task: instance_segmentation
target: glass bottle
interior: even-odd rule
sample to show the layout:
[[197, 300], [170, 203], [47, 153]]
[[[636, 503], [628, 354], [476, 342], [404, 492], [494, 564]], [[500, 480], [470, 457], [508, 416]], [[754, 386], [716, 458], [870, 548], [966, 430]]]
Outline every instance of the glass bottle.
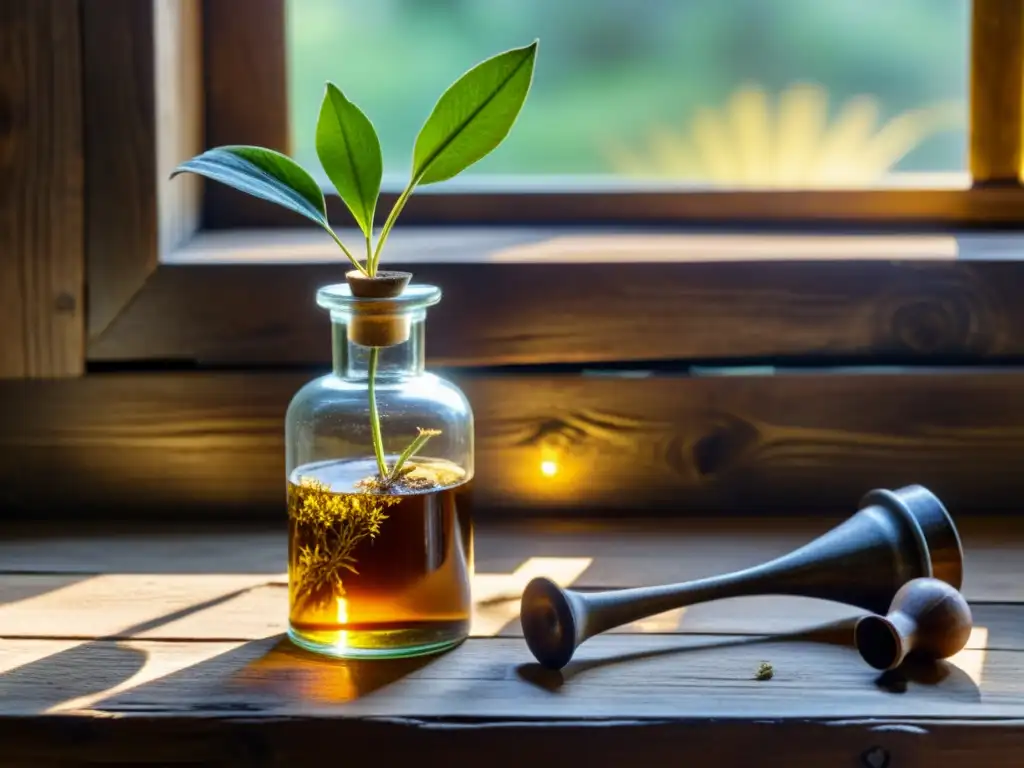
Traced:
[[[441, 291], [433, 286], [412, 284], [394, 298], [355, 297], [348, 284], [327, 286], [318, 291], [317, 304], [329, 311], [332, 324], [333, 372], [309, 382], [293, 398], [286, 415], [286, 460], [289, 524], [289, 636], [300, 647], [329, 655], [354, 658], [411, 656], [441, 651], [462, 641], [468, 634], [471, 615], [472, 536], [467, 490], [473, 475], [473, 415], [467, 399], [455, 385], [424, 370], [424, 337], [426, 309], [440, 300]], [[373, 410], [378, 414], [383, 468], [374, 449]], [[394, 473], [401, 455], [417, 437], [422, 447]], [[381, 482], [382, 472], [395, 476], [393, 482]]]

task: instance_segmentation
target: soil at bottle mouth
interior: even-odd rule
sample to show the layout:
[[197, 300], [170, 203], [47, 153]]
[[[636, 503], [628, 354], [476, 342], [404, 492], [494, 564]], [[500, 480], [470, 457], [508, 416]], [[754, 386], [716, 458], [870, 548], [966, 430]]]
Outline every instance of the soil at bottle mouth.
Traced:
[[365, 477], [356, 483], [356, 492], [379, 495], [401, 495], [425, 493], [436, 491], [459, 484], [465, 480], [465, 472], [453, 465], [445, 464], [426, 464], [418, 462], [411, 462], [403, 468], [401, 476], [387, 483], [378, 476]]

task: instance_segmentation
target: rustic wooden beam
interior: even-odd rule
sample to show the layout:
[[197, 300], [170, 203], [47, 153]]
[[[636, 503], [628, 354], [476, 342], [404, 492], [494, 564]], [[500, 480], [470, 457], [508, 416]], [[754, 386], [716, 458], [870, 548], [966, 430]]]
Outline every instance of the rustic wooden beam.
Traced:
[[81, 77], [79, 3], [71, 0], [11, 0], [0, 5], [0, 179], [0, 328], [0, 377], [48, 377], [80, 374], [84, 366], [82, 91]]
[[[918, 482], [931, 487], [958, 516], [1017, 509], [1024, 484], [1017, 464], [1024, 447], [1024, 373], [940, 373], [902, 375], [793, 374], [789, 375], [630, 378], [574, 375], [458, 376], [477, 415], [477, 473], [473, 497], [481, 511], [498, 508], [639, 514], [651, 509], [670, 514], [737, 512], [830, 512], [853, 509], [866, 490]], [[7, 515], [188, 517], [212, 512], [214, 517], [280, 517], [284, 499], [283, 416], [290, 397], [310, 375], [293, 373], [175, 374], [96, 374], [77, 381], [34, 383], [7, 382], [0, 387], [0, 508]], [[545, 460], [558, 467], [553, 478], [540, 471]]]
[[970, 81], [970, 124], [969, 165], [975, 186], [996, 185], [1019, 186], [1024, 135], [1024, 4], [1016, 0], [974, 0], [972, 4], [972, 19]]
[[157, 267], [161, 258], [189, 239], [198, 226], [201, 185], [197, 179], [167, 180], [173, 166], [202, 149], [201, 21], [199, 0], [90, 0], [83, 4], [85, 108], [87, 254], [89, 294], [88, 337], [97, 339], [129, 303]]
[[[966, 173], [936, 179], [932, 184], [918, 188], [897, 187], [863, 190], [777, 190], [767, 191], [715, 190], [699, 187], [667, 191], [588, 188], [584, 186], [562, 190], [480, 191], [450, 191], [413, 195], [401, 216], [402, 226], [417, 225], [554, 225], [623, 226], [638, 225], [750, 228], [798, 228], [805, 231], [859, 227], [874, 230], [947, 230], [951, 227], [1015, 227], [1022, 220], [1024, 193], [1015, 186], [970, 187], [971, 177]], [[259, 229], [309, 227], [309, 221], [276, 205], [226, 190], [227, 194], [205, 224], [214, 229], [242, 227]], [[337, 195], [327, 195], [328, 215], [334, 223], [348, 222], [350, 217]], [[399, 195], [385, 191], [378, 206], [378, 217], [385, 217]]]
[[[1009, 256], [966, 257], [954, 237], [701, 236], [680, 234], [577, 233], [535, 229], [476, 230], [447, 235], [424, 228], [395, 232], [388, 267], [411, 270], [417, 281], [441, 285], [446, 299], [428, 315], [428, 357], [431, 363], [472, 367], [500, 365], [764, 361], [791, 359], [869, 363], [931, 363], [1004, 361], [1024, 356], [1024, 263], [1014, 257], [1016, 239], [1005, 249]], [[329, 358], [329, 321], [313, 300], [318, 287], [340, 280], [344, 269], [331, 242], [313, 232], [306, 238], [252, 234], [199, 238], [160, 268], [124, 313], [88, 350], [92, 362], [188, 360], [200, 364], [326, 364]]]
[[189, 241], [200, 225], [203, 188], [202, 179], [189, 173], [170, 181], [170, 174], [179, 163], [201, 152], [205, 148], [202, 17], [203, 0], [157, 0], [154, 9], [154, 47], [156, 87], [155, 97], [157, 174], [156, 179], [157, 206], [159, 217], [159, 255], [164, 258]]
[[[5, 749], [0, 765], [60, 768], [114, 761], [138, 766], [180, 763], [211, 764], [241, 768], [257, 764], [277, 768], [318, 761], [347, 744], [385, 764], [404, 764], [414, 759], [425, 765], [459, 768], [479, 766], [482, 754], [494, 768], [516, 768], [543, 755], [546, 763], [606, 766], [635, 764], [639, 753], [649, 768], [678, 767], [682, 751], [691, 765], [737, 768], [754, 764], [766, 768], [817, 768], [834, 765], [922, 768], [975, 761], [993, 768], [1014, 768], [1024, 747], [1024, 729], [1012, 719], [872, 718], [821, 719], [813, 722], [778, 717], [761, 719], [697, 718], [677, 710], [672, 718], [554, 718], [550, 721], [400, 718], [259, 718], [239, 702], [243, 716], [229, 717], [222, 708], [216, 717], [179, 716], [160, 708], [158, 716], [142, 717], [159, 704], [140, 705], [133, 717], [58, 718], [41, 714], [4, 718], [0, 723]], [[105, 646], [94, 649], [92, 658], [117, 658], [121, 672], [132, 657], [139, 661], [144, 648], [117, 652]], [[480, 696], [486, 684], [462, 681], [452, 686]], [[538, 688], [534, 696], [558, 699], [559, 693]], [[710, 686], [705, 698], [714, 702], [720, 690]], [[666, 669], [669, 679], [679, 672]], [[648, 683], [657, 690], [661, 680]]]
[[82, 6], [85, 103], [86, 195], [86, 248], [89, 294], [88, 337], [94, 338], [108, 326], [156, 268], [158, 257], [158, 233], [155, 102], [154, 3], [150, 0], [91, 0]]
[[[285, 0], [247, 0], [244, 12], [239, 12], [237, 0], [204, 0], [203, 11], [206, 110], [206, 147], [233, 144], [251, 144], [288, 152], [290, 139], [286, 68]], [[241, 226], [245, 223], [231, 212], [243, 195], [221, 185], [210, 184], [205, 187], [204, 222], [206, 226]]]

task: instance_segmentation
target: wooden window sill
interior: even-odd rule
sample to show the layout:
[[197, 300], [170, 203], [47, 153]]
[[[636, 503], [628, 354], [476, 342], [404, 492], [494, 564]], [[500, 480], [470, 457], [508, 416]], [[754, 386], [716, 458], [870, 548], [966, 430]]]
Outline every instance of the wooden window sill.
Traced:
[[[451, 225], [398, 227], [388, 239], [387, 262], [406, 265], [459, 264], [616, 264], [738, 262], [928, 261], [1020, 261], [1024, 252], [1024, 235], [1013, 231], [981, 230], [952, 233], [920, 232], [909, 226], [886, 232], [828, 232], [805, 227], [778, 227], [758, 231], [736, 226], [703, 230], [677, 226], [671, 229], [634, 226], [481, 226]], [[294, 228], [203, 230], [163, 256], [162, 262], [173, 265], [348, 264], [336, 245], [320, 229]], [[354, 229], [336, 229], [343, 242], [358, 243], [363, 235]]]
[[[754, 361], [940, 364], [951, 362], [980, 364], [1021, 358], [1019, 297], [1024, 283], [1022, 236], [1013, 233], [913, 234], [705, 234], [618, 228], [406, 227], [389, 240], [388, 267], [413, 271], [418, 281], [441, 285], [447, 299], [430, 313], [428, 363], [474, 368], [517, 365], [578, 365], [710, 362], [723, 365]], [[323, 365], [329, 358], [329, 325], [313, 299], [317, 287], [342, 280], [346, 265], [325, 234], [307, 229], [201, 233], [165, 256], [109, 325], [90, 327], [89, 362], [110, 366], [175, 362], [205, 367], [240, 366]]]
[[[518, 633], [517, 598], [526, 578], [541, 571], [580, 587], [613, 587], [689, 578], [751, 564], [799, 545], [829, 527], [828, 520], [777, 520], [487, 523], [478, 531], [475, 636], [448, 655], [402, 661], [361, 663], [324, 660], [296, 650], [283, 637], [286, 594], [282, 532], [229, 529], [37, 533], [30, 529], [7, 529], [0, 541], [0, 764], [46, 766], [96, 762], [297, 765], [343, 749], [385, 766], [404, 760], [466, 764], [520, 765], [526, 760], [590, 764], [691, 764], [702, 758], [717, 764], [916, 766], [951, 763], [951, 751], [985, 765], [1015, 765], [1024, 746], [1024, 611], [1018, 586], [1024, 573], [1024, 528], [1019, 521], [975, 518], [961, 525], [968, 565], [964, 590], [975, 611], [975, 631], [967, 648], [951, 661], [880, 680], [848, 644], [855, 611], [833, 603], [770, 597], [721, 601], [655, 617], [589, 641], [561, 674], [536, 666]], [[763, 659], [775, 665], [774, 680], [755, 682], [752, 673]]]

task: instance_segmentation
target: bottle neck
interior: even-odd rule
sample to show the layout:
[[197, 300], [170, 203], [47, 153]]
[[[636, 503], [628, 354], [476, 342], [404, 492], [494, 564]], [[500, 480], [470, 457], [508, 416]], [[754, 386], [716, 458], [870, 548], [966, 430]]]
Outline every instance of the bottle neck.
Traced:
[[[425, 322], [422, 315], [411, 320], [408, 339], [400, 343], [379, 348], [376, 376], [377, 381], [406, 378], [421, 375], [425, 369], [425, 359], [424, 338]], [[334, 374], [342, 379], [356, 380], [368, 378], [371, 347], [359, 345], [349, 340], [349, 324], [344, 317], [333, 317], [332, 322], [332, 353]]]

